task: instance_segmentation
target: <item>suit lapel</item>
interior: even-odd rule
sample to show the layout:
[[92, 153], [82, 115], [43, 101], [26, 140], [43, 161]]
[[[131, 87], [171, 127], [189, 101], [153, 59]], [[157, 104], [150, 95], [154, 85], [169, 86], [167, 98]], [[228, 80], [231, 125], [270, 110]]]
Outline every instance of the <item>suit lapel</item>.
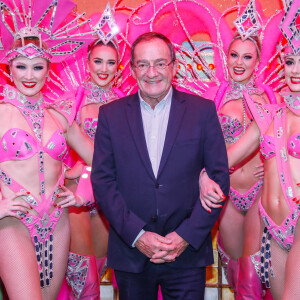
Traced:
[[168, 124], [167, 129], [165, 141], [162, 155], [159, 168], [157, 178], [160, 174], [164, 167], [166, 162], [174, 143], [179, 130], [181, 126], [184, 114], [186, 109], [186, 105], [185, 100], [181, 98], [178, 92], [173, 88], [173, 93]]
[[128, 102], [128, 104], [126, 110], [127, 117], [129, 126], [135, 143], [139, 153], [144, 164], [151, 177], [155, 177], [153, 172], [151, 163], [148, 152], [144, 133], [143, 126], [142, 118], [141, 114], [139, 98], [137, 93], [133, 95], [132, 96], [131, 98]]

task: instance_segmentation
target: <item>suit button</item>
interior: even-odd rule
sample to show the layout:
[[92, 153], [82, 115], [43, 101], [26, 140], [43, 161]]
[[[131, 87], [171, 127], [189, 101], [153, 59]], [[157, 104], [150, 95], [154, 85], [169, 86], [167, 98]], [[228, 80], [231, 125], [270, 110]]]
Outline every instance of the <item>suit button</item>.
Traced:
[[157, 188], [158, 190], [160, 186], [157, 182], [155, 185], [156, 190]]
[[157, 220], [157, 218], [158, 217], [155, 216], [151, 217], [151, 221], [154, 222], [158, 221]]

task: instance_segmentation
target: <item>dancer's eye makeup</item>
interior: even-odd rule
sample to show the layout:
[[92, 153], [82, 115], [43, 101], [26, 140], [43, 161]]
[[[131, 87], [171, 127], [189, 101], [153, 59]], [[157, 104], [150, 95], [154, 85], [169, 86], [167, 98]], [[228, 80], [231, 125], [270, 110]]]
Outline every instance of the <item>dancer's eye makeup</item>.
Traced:
[[24, 65], [23, 65], [20, 64], [15, 66], [17, 69], [24, 70], [26, 69], [26, 66]]
[[285, 64], [289, 66], [294, 64], [294, 60], [292, 59], [287, 59], [285, 62]]
[[100, 59], [96, 59], [95, 58], [94, 63], [99, 64], [103, 63], [102, 62], [102, 60]]
[[39, 71], [39, 70], [43, 70], [44, 68], [44, 66], [40, 65], [36, 66], [34, 66], [34, 70]]

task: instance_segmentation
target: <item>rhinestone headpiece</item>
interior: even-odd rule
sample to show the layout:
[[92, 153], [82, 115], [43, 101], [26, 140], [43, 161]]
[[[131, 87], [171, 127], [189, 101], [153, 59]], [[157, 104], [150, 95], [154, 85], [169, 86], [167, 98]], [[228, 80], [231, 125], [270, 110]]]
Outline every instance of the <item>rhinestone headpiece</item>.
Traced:
[[[90, 42], [92, 37], [90, 32], [82, 32], [81, 27], [90, 20], [83, 20], [84, 14], [77, 15], [71, 12], [76, 4], [70, 0], [36, 0], [20, 1], [2, 0], [0, 3], [0, 12], [1, 16], [0, 23], [1, 32], [0, 51], [0, 58], [2, 63], [6, 63], [19, 56], [23, 56], [31, 59], [37, 57], [42, 57], [50, 61], [56, 62], [63, 61], [68, 56], [76, 51], [87, 42]], [[32, 43], [25, 44], [25, 40], [30, 37], [39, 41], [39, 46]], [[17, 40], [21, 40], [21, 47], [11, 50], [12, 43]], [[47, 50], [42, 46], [46, 44], [48, 46]]]
[[119, 32], [119, 29], [115, 21], [115, 19], [110, 6], [110, 3], [107, 3], [106, 7], [101, 16], [100, 19], [95, 26], [92, 27], [96, 36], [98, 37], [98, 42], [97, 40], [96, 44], [101, 41], [102, 42], [106, 45], [110, 42], [112, 42], [116, 48], [117, 50], [118, 48], [118, 42], [116, 36]]
[[24, 38], [29, 37], [35, 37], [39, 39], [40, 43], [40, 48], [42, 47], [41, 36], [37, 29], [33, 27], [23, 27], [25, 28], [21, 28], [16, 34], [15, 33], [14, 40], [21, 39], [22, 42], [22, 46], [24, 46]]
[[38, 57], [44, 58], [45, 59], [50, 62], [52, 57], [50, 53], [46, 50], [39, 47], [31, 43], [30, 43], [26, 45], [25, 46], [14, 49], [11, 50], [7, 52], [6, 56], [7, 58], [8, 63], [9, 62], [18, 57], [25, 57], [31, 59]]
[[252, 36], [256, 34], [257, 32], [261, 27], [261, 25], [258, 18], [256, 9], [255, 4], [255, 0], [250, 0], [247, 6], [240, 16], [233, 22], [237, 30], [243, 41]]
[[300, 29], [297, 20], [300, 20], [300, 11], [299, 0], [293, 0], [295, 1], [290, 1], [287, 7], [286, 13], [285, 14], [280, 25], [280, 28], [282, 32], [288, 43], [288, 47], [285, 47], [284, 52], [284, 56], [291, 55], [298, 55], [300, 52]]

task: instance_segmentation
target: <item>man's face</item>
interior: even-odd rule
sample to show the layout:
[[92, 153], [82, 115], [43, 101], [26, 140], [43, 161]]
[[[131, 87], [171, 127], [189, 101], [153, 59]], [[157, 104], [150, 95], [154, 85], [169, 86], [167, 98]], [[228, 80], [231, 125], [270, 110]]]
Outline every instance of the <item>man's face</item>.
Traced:
[[[158, 38], [156, 38], [149, 41], [144, 41], [136, 45], [134, 52], [134, 65], [131, 69], [133, 76], [137, 81], [143, 100], [149, 103], [156, 103], [162, 100], [168, 92], [171, 86], [173, 77], [176, 75], [177, 63], [172, 61], [170, 51], [166, 43]], [[142, 70], [136, 66], [151, 66]], [[164, 70], [159, 66], [165, 66]]]

